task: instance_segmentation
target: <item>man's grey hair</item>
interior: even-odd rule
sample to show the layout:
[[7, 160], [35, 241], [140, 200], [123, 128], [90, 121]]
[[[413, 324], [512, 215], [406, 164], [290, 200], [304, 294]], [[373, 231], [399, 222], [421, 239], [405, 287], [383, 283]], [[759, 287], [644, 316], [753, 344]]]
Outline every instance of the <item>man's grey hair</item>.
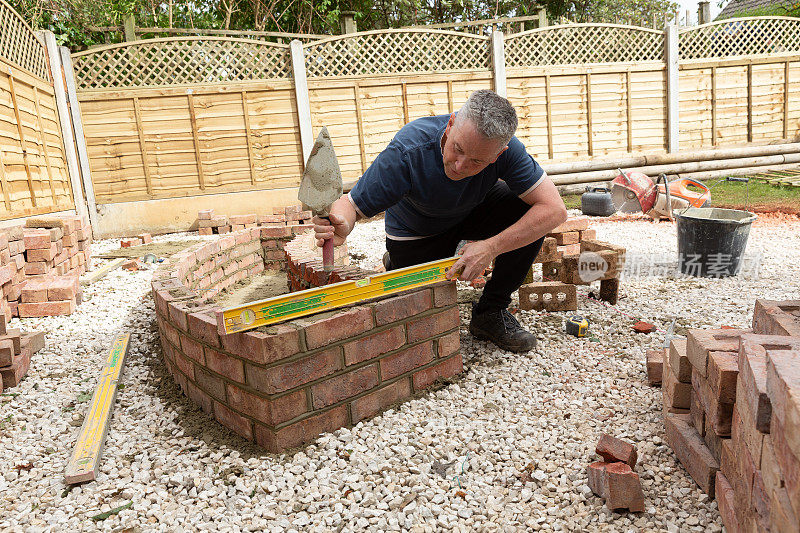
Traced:
[[490, 140], [495, 140], [503, 146], [507, 145], [516, 131], [518, 121], [515, 109], [510, 102], [493, 91], [486, 89], [474, 91], [456, 115], [456, 124], [461, 124], [465, 120], [469, 120], [480, 134]]

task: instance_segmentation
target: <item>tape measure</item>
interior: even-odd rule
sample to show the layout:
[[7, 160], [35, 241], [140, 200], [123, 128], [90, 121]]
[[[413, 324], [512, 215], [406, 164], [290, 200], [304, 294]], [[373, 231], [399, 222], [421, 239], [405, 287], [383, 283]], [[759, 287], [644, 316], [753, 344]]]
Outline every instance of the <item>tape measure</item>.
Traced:
[[579, 315], [572, 315], [565, 321], [565, 329], [567, 333], [576, 337], [585, 337], [588, 332], [589, 323], [587, 319]]

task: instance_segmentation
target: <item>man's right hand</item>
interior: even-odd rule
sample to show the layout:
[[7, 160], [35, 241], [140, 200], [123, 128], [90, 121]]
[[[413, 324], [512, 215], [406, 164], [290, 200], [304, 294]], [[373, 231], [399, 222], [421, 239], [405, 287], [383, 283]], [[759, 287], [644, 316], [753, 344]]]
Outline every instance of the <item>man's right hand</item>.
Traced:
[[333, 238], [334, 246], [338, 246], [344, 243], [347, 237], [352, 230], [351, 226], [344, 217], [331, 213], [329, 218], [323, 218], [316, 216], [311, 219], [314, 226], [314, 232], [318, 247], [322, 247], [325, 240]]

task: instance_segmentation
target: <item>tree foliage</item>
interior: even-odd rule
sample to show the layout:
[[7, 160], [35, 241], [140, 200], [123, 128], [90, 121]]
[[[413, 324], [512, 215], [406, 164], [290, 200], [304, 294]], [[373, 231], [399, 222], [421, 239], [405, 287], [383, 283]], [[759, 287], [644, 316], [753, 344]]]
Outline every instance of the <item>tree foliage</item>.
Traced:
[[544, 0], [540, 3], [505, 0], [196, 0], [6, 0], [35, 27], [53, 30], [60, 43], [77, 50], [107, 41], [121, 40], [120, 34], [87, 31], [88, 26], [120, 26], [128, 15], [134, 15], [137, 27], [163, 27], [248, 30], [321, 34], [339, 34], [339, 18], [343, 11], [354, 11], [359, 30], [364, 30], [532, 15], [538, 11], [540, 5], [545, 7], [551, 20], [563, 16], [581, 23], [590, 19], [597, 21], [629, 20], [646, 22], [674, 11], [678, 5], [671, 0]]

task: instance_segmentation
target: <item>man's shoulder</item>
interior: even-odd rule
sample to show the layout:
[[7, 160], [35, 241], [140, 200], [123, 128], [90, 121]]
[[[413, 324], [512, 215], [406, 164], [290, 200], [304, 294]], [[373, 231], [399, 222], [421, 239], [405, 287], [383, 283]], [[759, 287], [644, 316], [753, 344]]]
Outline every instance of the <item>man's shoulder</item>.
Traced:
[[416, 119], [408, 123], [400, 129], [393, 139], [391, 143], [403, 152], [407, 152], [430, 146], [431, 144], [438, 143], [449, 119], [449, 115], [440, 115]]

